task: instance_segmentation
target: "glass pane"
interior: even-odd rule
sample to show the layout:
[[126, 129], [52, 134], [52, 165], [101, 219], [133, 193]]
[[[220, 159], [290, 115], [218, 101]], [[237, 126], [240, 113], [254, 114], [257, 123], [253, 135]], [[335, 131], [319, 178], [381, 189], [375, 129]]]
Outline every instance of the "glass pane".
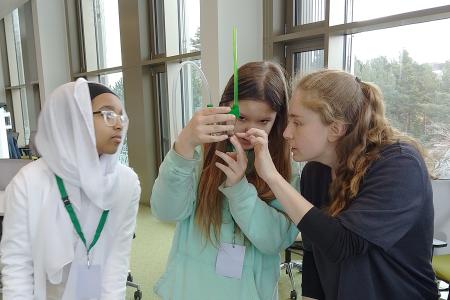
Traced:
[[[202, 85], [202, 81], [200, 73], [190, 65], [185, 65], [181, 74], [181, 105], [183, 114], [182, 117], [182, 126], [184, 127], [187, 123], [192, 117], [195, 112], [203, 106]], [[199, 59], [192, 62], [194, 62], [197, 66], [201, 67], [201, 63]]]
[[12, 97], [12, 102], [14, 118], [14, 124], [16, 132], [18, 132], [18, 137], [17, 141], [19, 147], [23, 147], [29, 143], [30, 129], [27, 103], [26, 92], [25, 87], [20, 89], [13, 89], [11, 93]]
[[162, 54], [166, 52], [165, 49], [165, 38], [164, 15], [164, 1], [162, 0], [154, 0], [153, 2], [154, 10], [154, 14], [153, 16], [154, 22], [153, 26], [155, 31], [154, 37], [155, 37], [153, 42], [155, 48], [156, 54]]
[[116, 72], [118, 73], [113, 73], [105, 75], [100, 75], [99, 78], [99, 82], [108, 86], [119, 97], [123, 105], [125, 106], [124, 98], [123, 83], [123, 76], [122, 72]]
[[30, 129], [29, 112], [27, 98], [26, 92], [26, 88], [21, 88], [20, 91], [20, 97], [22, 110], [22, 114], [24, 133], [24, 140], [26, 145], [30, 144], [29, 143], [30, 133]]
[[17, 73], [19, 84], [25, 84], [24, 74], [23, 63], [22, 55], [21, 38], [20, 27], [18, 9], [15, 9], [12, 13], [13, 20], [14, 36], [14, 40], [16, 52], [17, 69]]
[[298, 52], [293, 54], [293, 61], [294, 67], [293, 65], [294, 74], [302, 76], [324, 67], [324, 49], [317, 49], [319, 50], [306, 51]]
[[200, 0], [182, 0], [179, 2], [180, 18], [179, 22], [180, 24], [180, 52], [185, 53], [197, 51], [200, 51]]
[[118, 0], [82, 0], [83, 26], [83, 31], [87, 70], [88, 71], [121, 66], [122, 62], [121, 57], [120, 30], [119, 25]]
[[[394, 1], [390, 0], [380, 0], [376, 1], [370, 0], [353, 0], [353, 17], [353, 21], [359, 21], [366, 20], [388, 16], [418, 10], [441, 6], [446, 5], [450, 5], [450, 0], [429, 0], [425, 1], [421, 0], [398, 0]], [[352, 8], [350, 6], [350, 13]], [[350, 22], [352, 19], [349, 18]]]
[[4, 20], [6, 40], [7, 45], [6, 46], [10, 79], [10, 86], [16, 86], [21, 85], [25, 83], [24, 74], [22, 54], [21, 38], [21, 34], [18, 9], [15, 9], [10, 15], [5, 16]]
[[[450, 104], [450, 40], [442, 38], [447, 35], [448, 28], [450, 28], [450, 19], [357, 34], [349, 38], [352, 44], [351, 62], [347, 62], [349, 70], [364, 80], [374, 82], [379, 85], [384, 94], [387, 116], [395, 127], [419, 140], [428, 151], [431, 166], [435, 175], [441, 178], [450, 178]], [[378, 44], [384, 47], [373, 47]]]
[[325, 0], [294, 0], [294, 26], [296, 26], [323, 21], [325, 18]]
[[[99, 77], [99, 81], [103, 84], [107, 85], [119, 98], [121, 101], [123, 106], [125, 107], [124, 96], [123, 83], [123, 79], [122, 72], [112, 73], [113, 74], [101, 75]], [[128, 151], [127, 138], [125, 138], [119, 157], [119, 161], [123, 164], [129, 166], [128, 155]]]
[[162, 161], [167, 153], [171, 149], [170, 132], [170, 125], [169, 107], [167, 91], [167, 74], [161, 72], [156, 74], [156, 87], [157, 97], [159, 104], [159, 126], [160, 130], [159, 134], [160, 138], [160, 161]]

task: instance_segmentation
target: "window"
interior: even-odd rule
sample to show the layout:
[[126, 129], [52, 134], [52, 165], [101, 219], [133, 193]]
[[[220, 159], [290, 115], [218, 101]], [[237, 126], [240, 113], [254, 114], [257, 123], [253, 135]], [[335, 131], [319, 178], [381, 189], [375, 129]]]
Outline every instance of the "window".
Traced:
[[167, 90], [167, 73], [163, 72], [157, 72], [155, 76], [155, 96], [157, 103], [157, 122], [159, 137], [160, 140], [158, 149], [159, 155], [159, 164], [162, 162], [165, 156], [171, 147], [170, 123], [169, 102]]
[[[149, 65], [152, 74], [152, 84], [154, 97], [157, 105], [156, 125], [159, 138], [159, 145], [157, 145], [158, 158], [160, 163], [170, 148], [181, 128], [185, 126], [197, 109], [203, 105], [202, 85], [201, 76], [196, 67], [182, 62], [191, 61], [200, 66], [199, 54], [200, 48], [200, 0], [180, 0], [174, 1], [150, 0], [152, 21], [151, 35], [152, 49]], [[179, 70], [182, 63], [184, 67]]]
[[[206, 105], [203, 105], [202, 92], [202, 79], [200, 74], [198, 70], [188, 64], [184, 66], [183, 70], [180, 74], [182, 95], [181, 93], [182, 122], [183, 128], [192, 117], [195, 112]], [[195, 60], [194, 62], [198, 67], [202, 67], [201, 66], [200, 60]]]
[[[174, 1], [156, 0], [148, 0], [137, 8], [128, 1], [110, 0], [80, 0], [66, 2], [66, 7], [69, 15], [68, 28], [72, 59], [71, 66], [74, 78], [81, 77], [93, 78], [111, 87], [128, 106], [148, 108], [143, 114], [155, 113], [155, 118], [150, 118], [155, 122], [157, 142], [156, 147], [159, 163], [169, 150], [176, 135], [172, 125], [173, 118], [179, 118], [178, 128], [182, 126], [182, 119], [188, 120], [197, 106], [204, 100], [199, 91], [191, 88], [199, 85], [198, 76], [189, 69], [183, 70], [182, 74], [175, 74], [178, 65], [187, 60], [191, 61], [200, 59], [200, 0], [178, 0]], [[131, 75], [123, 77], [132, 80], [143, 80], [135, 84], [142, 86], [142, 90], [126, 91], [126, 96], [143, 95], [144, 99], [137, 101], [130, 99], [124, 99], [122, 73]], [[139, 30], [139, 49], [131, 48], [129, 43], [121, 46], [120, 31], [124, 34], [133, 29]], [[147, 11], [139, 11], [135, 19], [119, 18], [118, 8], [129, 11], [146, 7]], [[179, 78], [178, 87], [178, 94], [184, 101], [178, 101], [175, 106], [171, 95], [174, 78]], [[148, 141], [153, 139], [153, 134], [148, 134], [150, 130], [143, 130], [145, 147], [150, 147]], [[148, 122], [142, 120], [142, 114], [129, 117], [132, 124], [134, 117], [148, 127]], [[127, 162], [127, 142], [121, 154], [121, 161]], [[136, 37], [122, 36], [122, 40], [132, 40]], [[130, 134], [130, 147], [140, 142], [132, 140]], [[140, 66], [135, 66], [136, 59], [140, 59]], [[134, 72], [140, 67], [142, 72]], [[181, 103], [187, 104], [181, 108]], [[153, 112], [154, 107], [157, 111]]]
[[[123, 85], [122, 61], [119, 18], [118, 7], [118, 0], [81, 0], [81, 8], [80, 13], [82, 22], [81, 27], [77, 29], [81, 34], [80, 42], [82, 50], [80, 54], [80, 61], [82, 62], [80, 66], [81, 73], [75, 74], [75, 77], [84, 76], [91, 80], [99, 82], [109, 87], [119, 98], [126, 110]], [[126, 138], [121, 149], [120, 148], [119, 160], [123, 165], [128, 165], [128, 144]]]
[[179, 6], [179, 14], [180, 46], [180, 53], [185, 53], [197, 51], [200, 51], [200, 0], [178, 0]]
[[109, 87], [119, 98], [124, 106], [125, 106], [124, 100], [123, 81], [123, 77], [122, 72], [118, 72], [116, 73], [112, 73], [104, 75], [100, 75], [99, 78], [99, 82]]
[[13, 61], [10, 63], [10, 74], [11, 86], [15, 86], [20, 85], [25, 83], [22, 54], [21, 38], [19, 16], [19, 12], [17, 8], [11, 13], [10, 18], [5, 19], [5, 30], [10, 31], [10, 38], [12, 32], [12, 42], [7, 44], [8, 50], [8, 58]]
[[24, 86], [25, 82], [22, 47], [21, 40], [21, 35], [19, 15], [19, 9], [16, 9], [9, 15], [4, 18], [6, 41], [10, 83], [10, 103], [12, 106], [7, 109], [12, 113], [14, 122], [14, 128], [18, 135], [18, 146], [23, 147], [29, 143], [30, 131], [30, 127], [28, 107], [26, 90]]
[[[418, 139], [428, 152], [431, 166], [435, 175], [441, 178], [450, 178], [450, 103], [450, 40], [441, 38], [447, 35], [447, 30], [450, 26], [450, 19], [442, 20], [362, 33], [347, 37], [351, 46], [350, 62], [347, 62], [348, 69], [363, 80], [374, 82], [379, 85], [384, 95], [385, 100], [387, 117], [396, 128]], [[376, 48], [372, 45], [384, 45]]]
[[[275, 1], [266, 11], [272, 14], [266, 17], [264, 26], [267, 36], [274, 37], [265, 41], [266, 59], [274, 59], [285, 63], [288, 74], [305, 74], [320, 68], [346, 69], [364, 80], [373, 82], [380, 86], [385, 98], [386, 114], [393, 126], [417, 139], [426, 149], [429, 155], [429, 167], [438, 178], [450, 179], [450, 102], [450, 40], [446, 38], [450, 22], [450, 0], [434, 0], [426, 1], [416, 0], [380, 1], [358, 0], [286, 0], [281, 3]], [[284, 19], [280, 16], [284, 13]]]
[[[200, 0], [181, 0], [166, 2], [162, 0], [151, 0], [152, 4], [152, 16], [153, 20], [152, 37], [152, 43], [153, 53], [152, 57], [164, 57], [200, 51]], [[166, 20], [172, 20], [169, 22]]]
[[153, 46], [155, 55], [164, 54], [166, 49], [165, 44], [165, 37], [164, 14], [164, 0], [151, 0], [153, 7], [153, 33], [154, 31], [153, 38]]
[[120, 31], [119, 25], [118, 0], [82, 0], [82, 16], [83, 24], [82, 28], [83, 36], [85, 61], [86, 61], [85, 71], [90, 71], [120, 66], [122, 65], [121, 56]]
[[294, 53], [293, 61], [294, 65], [294, 70], [295, 74], [305, 75], [319, 69], [323, 68], [324, 64], [324, 52], [323, 48], [318, 50], [314, 50], [298, 52]]
[[376, 1], [366, 0], [350, 0], [348, 5], [350, 16], [349, 21], [361, 21], [393, 15], [424, 9], [442, 6], [450, 4], [450, 0], [429, 0], [425, 1], [421, 0], [380, 0]]
[[294, 0], [294, 13], [293, 18], [294, 26], [304, 25], [307, 24], [322, 21], [325, 19], [325, 0]]
[[324, 46], [323, 39], [315, 39], [313, 40], [300, 41], [299, 43], [287, 46], [286, 49], [286, 69], [288, 73], [292, 76], [302, 76], [317, 70], [324, 68], [325, 63], [324, 56]]
[[[14, 88], [11, 90], [12, 106], [12, 114], [14, 115], [14, 119], [15, 131], [19, 134], [17, 140], [19, 147], [23, 147], [28, 145], [30, 136], [30, 128], [28, 111], [27, 102], [26, 92], [25, 88]], [[7, 109], [10, 111], [11, 113], [11, 109]]]

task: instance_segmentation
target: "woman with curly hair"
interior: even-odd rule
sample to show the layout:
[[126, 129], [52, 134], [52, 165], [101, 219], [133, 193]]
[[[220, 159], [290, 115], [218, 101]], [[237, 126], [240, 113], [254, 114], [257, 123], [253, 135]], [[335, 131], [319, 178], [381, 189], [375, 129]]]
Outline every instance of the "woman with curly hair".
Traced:
[[304, 265], [302, 291], [304, 297], [319, 299], [438, 299], [438, 293], [431, 264], [434, 214], [430, 179], [420, 146], [414, 140], [392, 128], [385, 116], [382, 94], [376, 85], [361, 80], [346, 72], [334, 70], [322, 70], [305, 76], [295, 84], [289, 110], [289, 121], [283, 135], [289, 143], [295, 161], [308, 161], [302, 172], [301, 185], [301, 195], [278, 173], [269, 155], [267, 134], [257, 129], [252, 129], [238, 136], [248, 139], [255, 148], [255, 167], [259, 175], [269, 186], [292, 220], [300, 230], [305, 241]]

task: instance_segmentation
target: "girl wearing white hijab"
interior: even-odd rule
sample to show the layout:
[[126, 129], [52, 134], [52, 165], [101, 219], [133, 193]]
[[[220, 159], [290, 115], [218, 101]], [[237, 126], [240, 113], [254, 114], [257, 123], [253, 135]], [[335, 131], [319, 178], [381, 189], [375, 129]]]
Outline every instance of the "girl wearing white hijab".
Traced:
[[119, 99], [105, 86], [80, 79], [76, 81], [65, 84], [56, 89], [45, 104], [39, 118], [36, 145], [42, 158], [24, 167], [6, 188], [6, 202], [2, 241], [0, 245], [2, 270], [3, 299], [36, 299], [41, 300], [54, 299], [75, 300], [88, 299], [124, 299], [130, 252], [140, 194], [140, 187], [137, 175], [129, 168], [118, 163], [118, 150], [122, 145], [127, 130], [128, 120]]

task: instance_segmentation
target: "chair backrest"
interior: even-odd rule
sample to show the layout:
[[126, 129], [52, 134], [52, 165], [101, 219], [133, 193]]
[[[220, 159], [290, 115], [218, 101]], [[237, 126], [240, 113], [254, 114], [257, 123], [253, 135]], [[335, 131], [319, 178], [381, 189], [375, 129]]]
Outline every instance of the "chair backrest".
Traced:
[[5, 190], [7, 186], [12, 179], [18, 172], [21, 168], [30, 162], [31, 162], [31, 160], [23, 159], [0, 159], [0, 190]]
[[[447, 244], [450, 244], [450, 180], [432, 180], [433, 195], [434, 211], [435, 216], [434, 223], [434, 238], [447, 242]], [[450, 254], [450, 246], [443, 248], [439, 248], [435, 249], [435, 254]]]

